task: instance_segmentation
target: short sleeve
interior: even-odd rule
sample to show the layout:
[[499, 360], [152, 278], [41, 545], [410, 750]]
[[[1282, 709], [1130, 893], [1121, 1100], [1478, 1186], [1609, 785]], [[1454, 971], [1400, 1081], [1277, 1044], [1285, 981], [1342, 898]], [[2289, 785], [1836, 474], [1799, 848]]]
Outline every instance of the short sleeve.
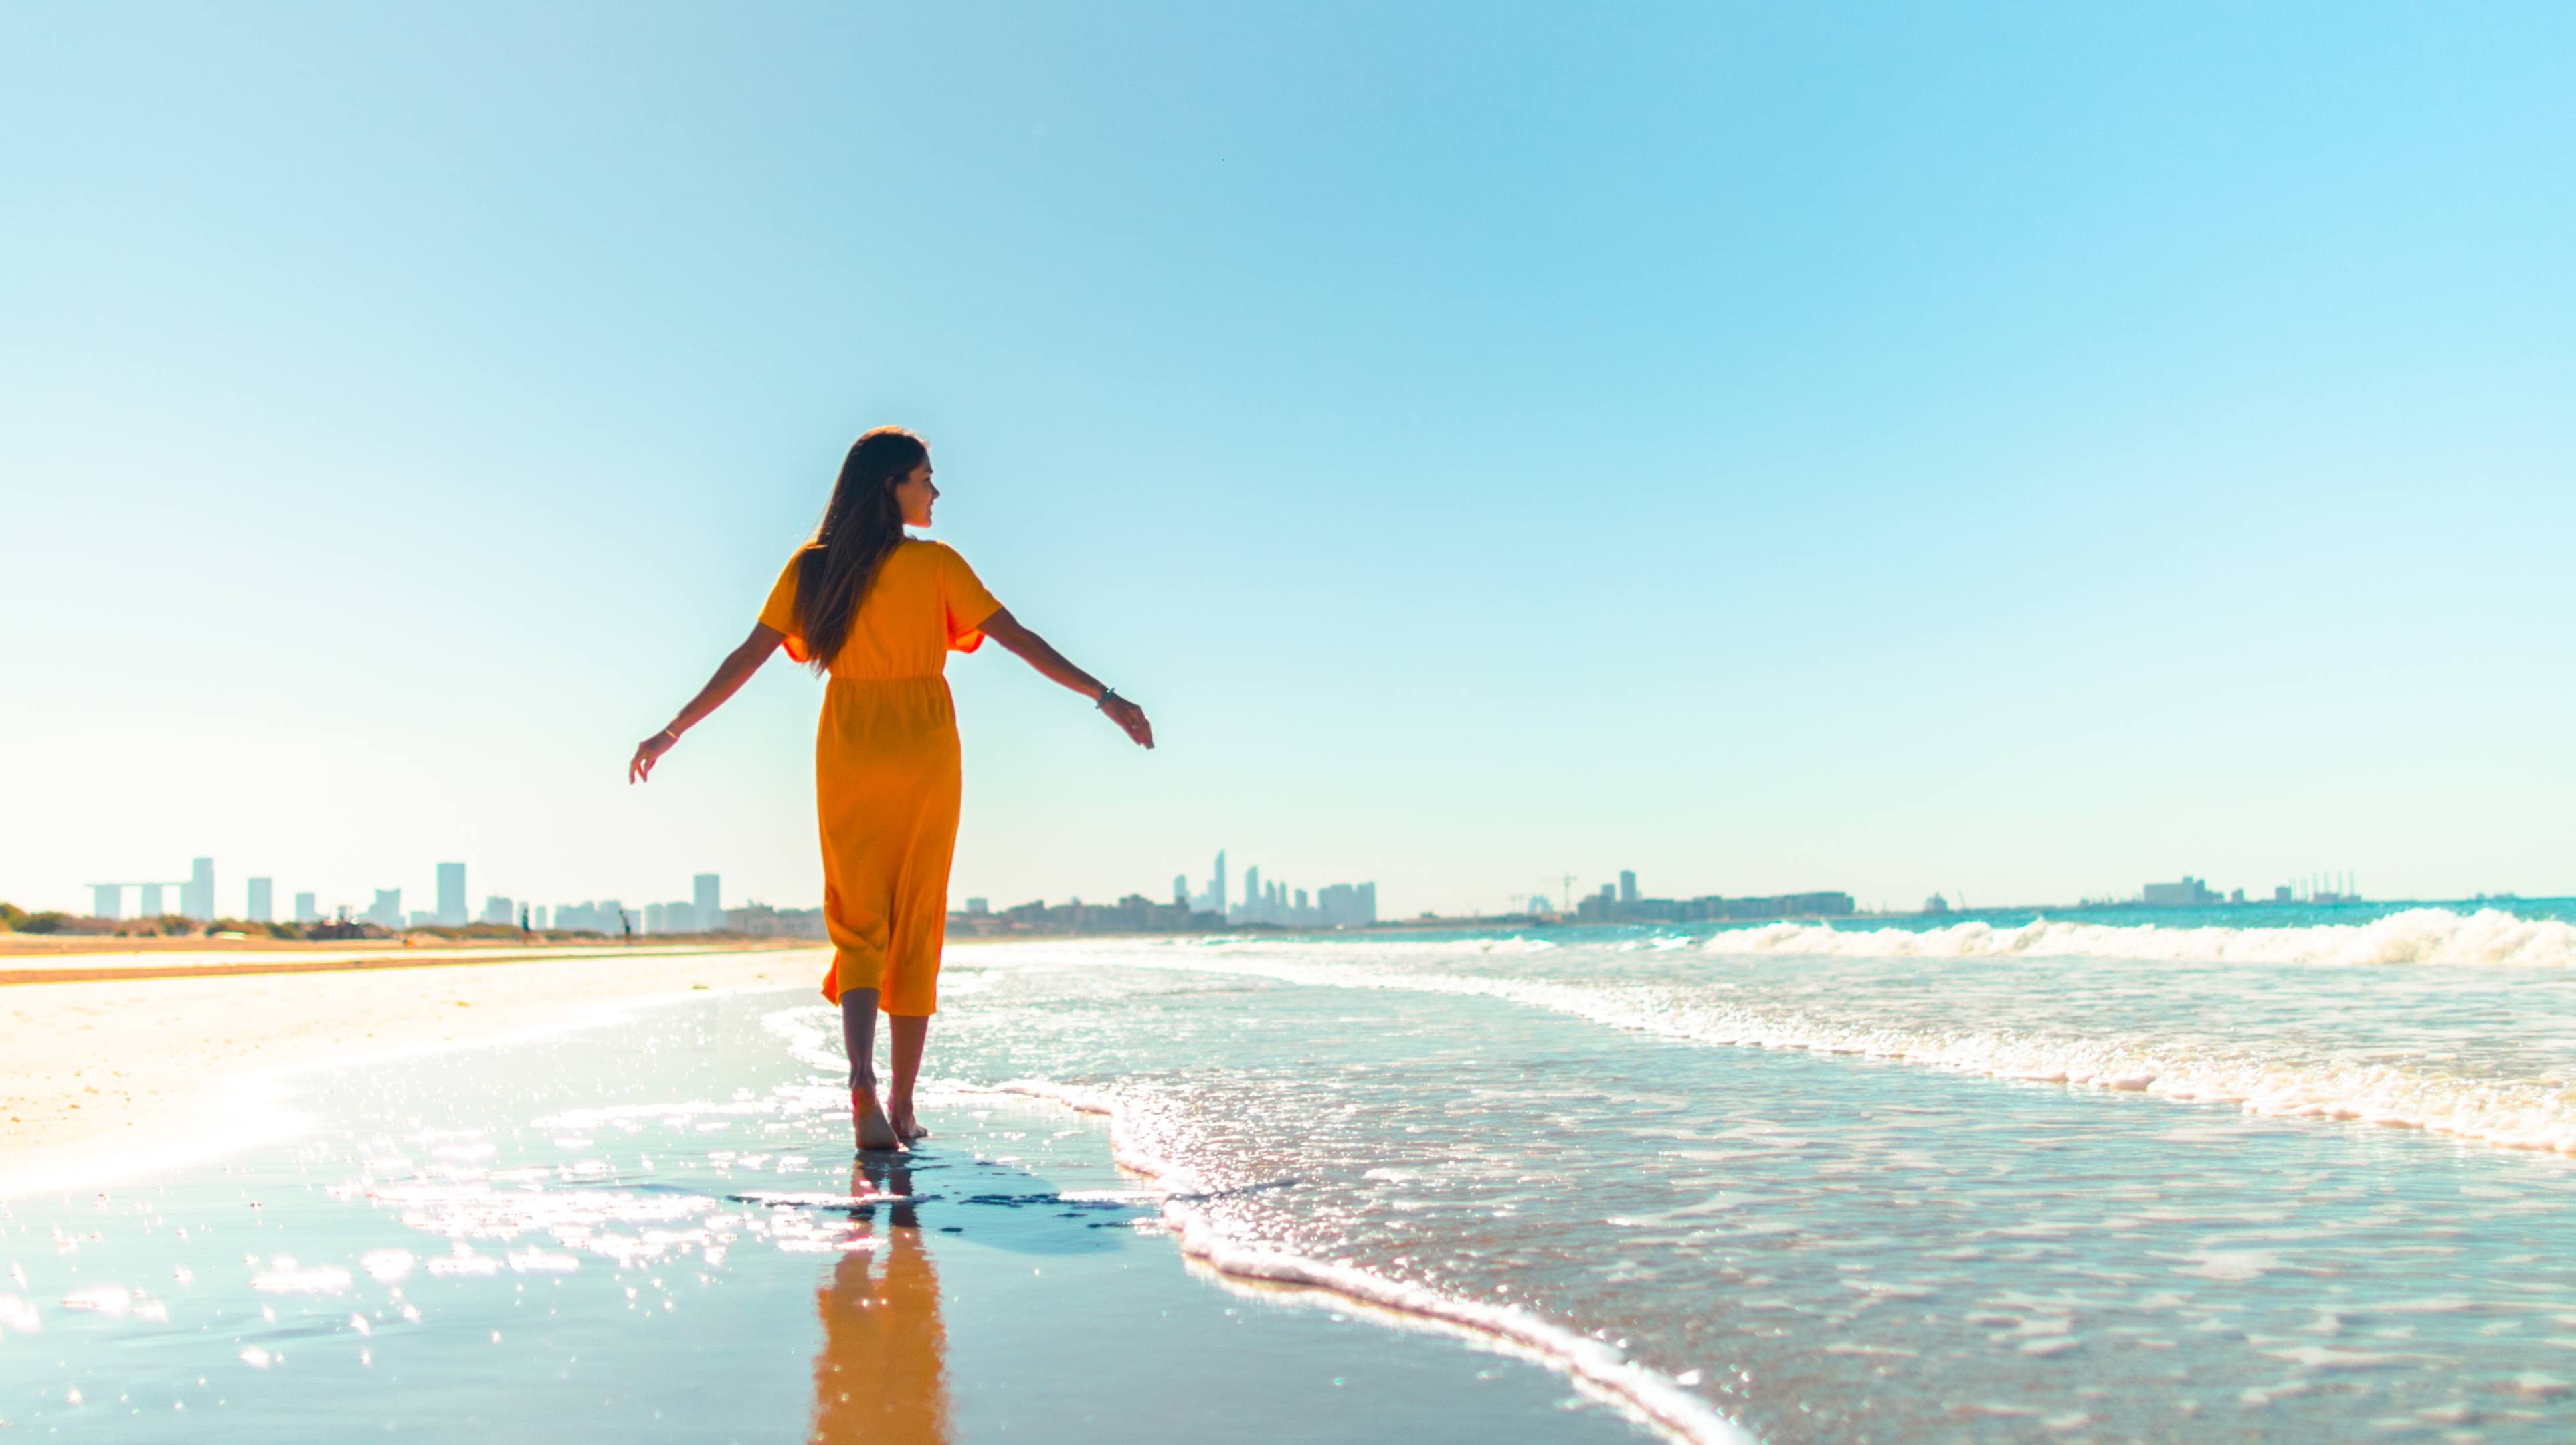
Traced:
[[949, 649], [972, 653], [983, 641], [982, 625], [1002, 608], [961, 556], [942, 543], [940, 547], [940, 591]]
[[796, 598], [803, 554], [802, 550], [789, 559], [758, 616], [759, 623], [785, 634], [785, 647], [790, 659], [802, 663], [809, 659], [796, 619]]

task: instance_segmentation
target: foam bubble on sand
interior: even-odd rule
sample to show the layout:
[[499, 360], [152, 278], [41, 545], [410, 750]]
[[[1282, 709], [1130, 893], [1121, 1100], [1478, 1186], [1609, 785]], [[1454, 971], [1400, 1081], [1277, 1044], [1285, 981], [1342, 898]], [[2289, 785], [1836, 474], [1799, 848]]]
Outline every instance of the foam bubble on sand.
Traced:
[[294, 1260], [282, 1256], [272, 1263], [272, 1267], [255, 1275], [251, 1281], [251, 1288], [268, 1293], [315, 1294], [336, 1294], [346, 1291], [352, 1283], [352, 1275], [347, 1269], [332, 1265], [298, 1266]]
[[59, 1302], [63, 1308], [95, 1313], [112, 1317], [125, 1315], [133, 1304], [133, 1294], [121, 1286], [111, 1284], [84, 1287], [67, 1293]]

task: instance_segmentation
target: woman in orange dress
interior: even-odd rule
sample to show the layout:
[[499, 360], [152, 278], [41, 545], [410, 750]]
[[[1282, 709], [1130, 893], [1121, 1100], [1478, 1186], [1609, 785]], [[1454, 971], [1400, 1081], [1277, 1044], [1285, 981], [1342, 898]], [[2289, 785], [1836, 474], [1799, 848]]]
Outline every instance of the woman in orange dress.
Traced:
[[[852, 1117], [861, 1149], [890, 1149], [927, 1134], [915, 1117], [913, 1095], [936, 993], [961, 790], [960, 748], [944, 666], [948, 651], [974, 651], [988, 635], [1051, 679], [1086, 696], [1141, 747], [1154, 745], [1144, 712], [1069, 661], [997, 602], [953, 548], [906, 535], [905, 526], [928, 527], [939, 494], [925, 444], [910, 432], [888, 427], [869, 431], [850, 449], [817, 533], [787, 563], [750, 633], [667, 728], [640, 743], [630, 764], [630, 781], [643, 781], [684, 732], [717, 709], [779, 648], [829, 678], [816, 741], [817, 800], [826, 889], [824, 913], [835, 956], [822, 993], [840, 1005], [851, 1064]], [[891, 1017], [893, 1086], [880, 1102], [874, 1074], [874, 1020], [880, 1009]]]

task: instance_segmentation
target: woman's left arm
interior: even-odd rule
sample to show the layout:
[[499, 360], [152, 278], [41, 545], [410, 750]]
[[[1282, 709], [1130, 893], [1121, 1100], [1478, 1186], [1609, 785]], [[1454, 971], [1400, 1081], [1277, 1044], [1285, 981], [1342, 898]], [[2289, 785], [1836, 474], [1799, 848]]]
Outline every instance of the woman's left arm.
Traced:
[[982, 623], [979, 630], [1050, 679], [1094, 701], [1138, 745], [1151, 749], [1154, 745], [1151, 725], [1143, 710], [1134, 703], [1112, 693], [1094, 677], [1068, 660], [1042, 637], [1020, 624], [1006, 608], [998, 610]]

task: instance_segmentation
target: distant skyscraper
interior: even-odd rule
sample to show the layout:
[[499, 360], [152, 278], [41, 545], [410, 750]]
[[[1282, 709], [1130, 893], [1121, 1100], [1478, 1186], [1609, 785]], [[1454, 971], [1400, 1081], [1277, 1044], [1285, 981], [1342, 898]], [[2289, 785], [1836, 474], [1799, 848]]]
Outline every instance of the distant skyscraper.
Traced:
[[295, 921], [301, 923], [319, 921], [320, 916], [317, 904], [317, 895], [312, 892], [296, 893], [294, 900]]
[[1174, 900], [1177, 906], [1186, 911], [1190, 905], [1189, 887], [1185, 874], [1175, 876], [1174, 883]]
[[211, 858], [193, 859], [190, 881], [182, 885], [181, 913], [186, 917], [209, 922], [214, 918], [214, 864]]
[[1357, 885], [1339, 884], [1327, 886], [1316, 893], [1314, 901], [1315, 917], [1299, 921], [1318, 921], [1332, 927], [1363, 926], [1375, 922], [1374, 883]]
[[487, 896], [481, 920], [485, 924], [511, 925], [514, 921], [513, 903], [509, 898], [500, 896]]
[[1639, 896], [1635, 871], [1622, 869], [1618, 876], [1618, 901], [1624, 904], [1637, 902]]
[[121, 884], [93, 885], [93, 916], [102, 919], [116, 919], [120, 917], [123, 888]]
[[1244, 900], [1248, 909], [1257, 910], [1264, 899], [1260, 879], [1260, 871], [1257, 865], [1244, 870]]
[[367, 920], [391, 929], [401, 929], [405, 924], [401, 903], [402, 889], [375, 889], [375, 903], [366, 916]]
[[1215, 857], [1211, 891], [1211, 907], [1222, 919], [1227, 910], [1228, 901], [1227, 882], [1227, 860], [1225, 851], [1221, 849]]
[[707, 932], [722, 931], [725, 922], [720, 899], [720, 875], [715, 873], [696, 874], [693, 881], [693, 898], [696, 916], [695, 926], [698, 931]]
[[163, 885], [159, 883], [143, 883], [138, 885], [138, 917], [153, 918], [164, 916], [163, 895]]
[[965, 900], [966, 906], [966, 911], [969, 916], [986, 916], [990, 912], [988, 899], [983, 897], [970, 897]]
[[247, 879], [246, 890], [246, 918], [253, 922], [265, 923], [273, 921], [272, 888], [273, 880], [265, 877]]
[[437, 892], [436, 921], [443, 926], [463, 926], [467, 921], [467, 901], [465, 865], [459, 861], [437, 864]]

